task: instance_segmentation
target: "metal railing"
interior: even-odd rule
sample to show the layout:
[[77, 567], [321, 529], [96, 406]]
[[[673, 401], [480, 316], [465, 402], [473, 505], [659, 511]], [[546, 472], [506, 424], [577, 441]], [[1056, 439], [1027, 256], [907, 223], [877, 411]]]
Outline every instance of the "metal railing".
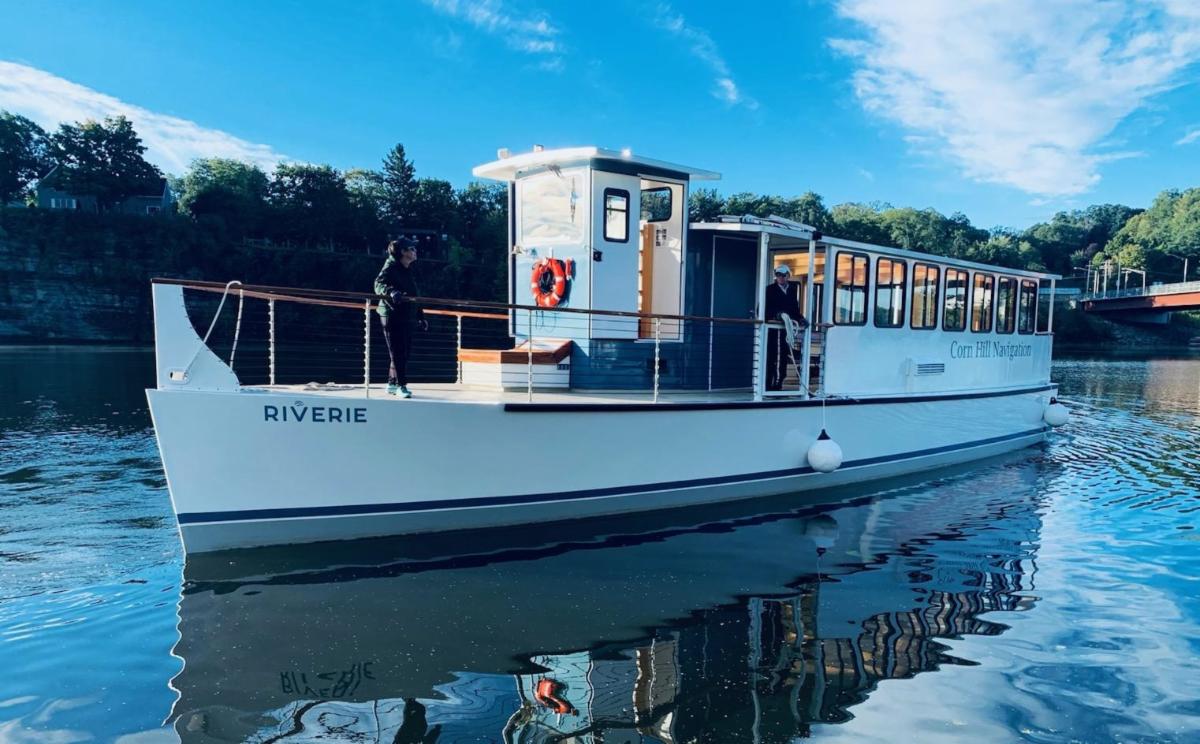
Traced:
[[1083, 294], [1079, 297], [1079, 301], [1085, 301], [1174, 294], [1192, 292], [1200, 292], [1200, 281], [1191, 281], [1166, 284], [1155, 284], [1144, 288], [1118, 289]]
[[[820, 383], [823, 335], [814, 333], [809, 350], [797, 349], [787, 356], [795, 359], [779, 393], [766, 391], [765, 344], [768, 330], [781, 326], [752, 319], [593, 310], [433, 298], [416, 298], [430, 329], [414, 334], [408, 369], [410, 380], [523, 391], [531, 402], [537, 391], [618, 392], [658, 402], [668, 395], [687, 393], [738, 392], [760, 399], [765, 395], [810, 396]], [[234, 369], [243, 385], [311, 385], [347, 390], [359, 389], [366, 397], [386, 379], [389, 359], [380, 321], [372, 320], [380, 298], [367, 293], [248, 285], [238, 287], [238, 311], [216, 315], [216, 298], [227, 286], [221, 283], [174, 280], [154, 280], [184, 286], [185, 307], [197, 328], [212, 321], [218, 330], [208, 346]], [[561, 356], [572, 347], [577, 341], [582, 352]]]

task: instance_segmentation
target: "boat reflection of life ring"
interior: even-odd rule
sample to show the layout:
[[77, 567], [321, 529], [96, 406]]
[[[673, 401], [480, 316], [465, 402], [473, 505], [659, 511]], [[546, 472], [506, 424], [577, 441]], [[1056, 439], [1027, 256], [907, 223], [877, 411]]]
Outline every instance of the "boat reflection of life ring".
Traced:
[[537, 306], [549, 308], [556, 307], [566, 298], [570, 276], [573, 270], [573, 261], [569, 259], [565, 260], [550, 258], [543, 258], [535, 262], [532, 269], [530, 289]]
[[543, 678], [537, 682], [534, 696], [537, 702], [561, 715], [575, 714], [576, 710], [573, 706], [559, 695], [564, 685], [558, 681], [548, 678]]

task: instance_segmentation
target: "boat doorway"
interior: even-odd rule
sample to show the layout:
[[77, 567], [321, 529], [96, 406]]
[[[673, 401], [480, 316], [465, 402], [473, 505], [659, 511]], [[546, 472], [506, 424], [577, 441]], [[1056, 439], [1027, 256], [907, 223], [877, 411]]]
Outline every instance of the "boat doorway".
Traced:
[[[783, 391], [805, 392], [805, 386], [809, 395], [817, 393], [823, 387], [824, 367], [824, 344], [823, 315], [825, 284], [826, 247], [819, 244], [813, 258], [811, 284], [808, 247], [802, 249], [794, 248], [772, 251], [770, 263], [772, 269], [785, 264], [790, 270], [790, 281], [796, 293], [797, 302], [806, 321], [812, 326], [806, 356], [803, 341], [798, 343], [792, 353], [795, 363], [789, 365], [781, 386]], [[801, 377], [803, 361], [807, 356], [809, 368], [807, 387]]]
[[[712, 241], [712, 260], [711, 316], [724, 318], [755, 318], [757, 302], [757, 241], [717, 236]], [[710, 331], [710, 389], [746, 388], [753, 385], [751, 361], [755, 352], [755, 326], [734, 326], [726, 324], [714, 327]]]

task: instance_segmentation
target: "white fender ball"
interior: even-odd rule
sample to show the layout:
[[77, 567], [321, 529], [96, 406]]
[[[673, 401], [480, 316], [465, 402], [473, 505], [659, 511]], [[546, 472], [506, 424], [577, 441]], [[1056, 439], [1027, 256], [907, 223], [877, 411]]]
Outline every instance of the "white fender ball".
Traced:
[[1056, 398], [1051, 398], [1050, 402], [1044, 411], [1043, 416], [1045, 423], [1053, 427], [1060, 427], [1068, 422], [1070, 415], [1069, 409], [1064, 405], [1058, 402]]
[[824, 473], [829, 473], [839, 468], [843, 461], [843, 453], [841, 447], [833, 440], [829, 436], [823, 428], [818, 438], [808, 449], [807, 454], [808, 463], [814, 470]]

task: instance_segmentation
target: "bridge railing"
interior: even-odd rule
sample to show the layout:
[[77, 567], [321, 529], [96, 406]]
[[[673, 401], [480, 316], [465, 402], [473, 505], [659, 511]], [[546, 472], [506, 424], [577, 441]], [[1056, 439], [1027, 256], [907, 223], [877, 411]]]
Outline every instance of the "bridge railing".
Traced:
[[1200, 292], [1200, 281], [1192, 281], [1166, 284], [1157, 284], [1144, 288], [1137, 288], [1086, 293], [1078, 297], [1082, 301], [1086, 301], [1174, 294], [1193, 292]]

